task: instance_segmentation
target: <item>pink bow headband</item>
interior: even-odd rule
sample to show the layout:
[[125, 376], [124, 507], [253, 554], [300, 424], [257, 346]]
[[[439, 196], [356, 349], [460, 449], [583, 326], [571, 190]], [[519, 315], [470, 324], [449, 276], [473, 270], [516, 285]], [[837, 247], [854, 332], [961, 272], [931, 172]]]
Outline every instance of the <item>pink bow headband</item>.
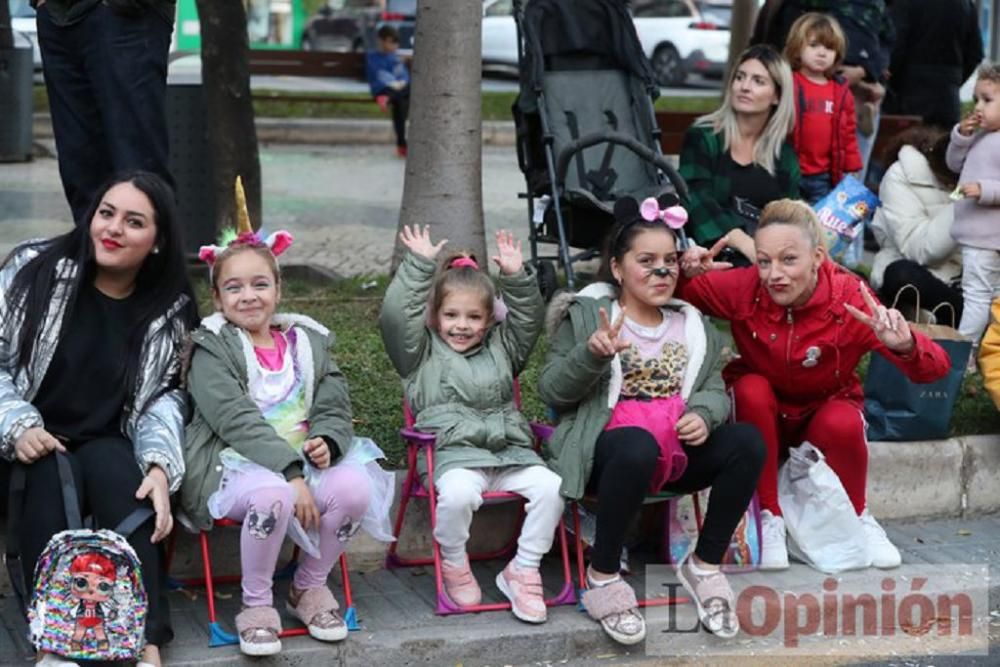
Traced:
[[650, 222], [658, 220], [662, 221], [670, 228], [678, 232], [681, 238], [683, 247], [687, 247], [687, 240], [683, 228], [689, 218], [686, 209], [679, 205], [670, 206], [664, 209], [660, 209], [657, 199], [652, 196], [642, 201], [639, 212], [642, 219]]
[[448, 268], [471, 268], [475, 270], [479, 269], [477, 262], [472, 257], [464, 256], [460, 256], [451, 261]]

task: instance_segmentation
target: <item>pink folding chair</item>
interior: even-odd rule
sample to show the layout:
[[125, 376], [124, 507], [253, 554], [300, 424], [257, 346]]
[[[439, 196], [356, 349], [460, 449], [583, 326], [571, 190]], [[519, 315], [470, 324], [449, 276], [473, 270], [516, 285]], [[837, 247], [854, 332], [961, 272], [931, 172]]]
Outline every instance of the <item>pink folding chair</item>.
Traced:
[[[432, 534], [436, 524], [436, 492], [434, 488], [434, 453], [435, 435], [413, 429], [414, 417], [408, 405], [404, 399], [404, 428], [399, 432], [407, 445], [407, 475], [403, 483], [401, 499], [392, 534], [398, 539], [389, 545], [386, 560], [386, 568], [434, 565], [436, 596], [436, 613], [442, 615], [486, 611], [511, 610], [510, 602], [481, 604], [467, 607], [460, 607], [452, 602], [444, 592], [441, 567], [440, 545], [432, 537], [432, 554], [428, 557], [404, 558], [398, 554], [397, 549], [407, 506], [411, 498], [423, 498], [429, 502]], [[573, 584], [564, 522], [560, 520], [558, 531], [563, 570], [564, 583], [561, 590], [555, 597], [545, 600], [547, 606], [569, 605], [577, 602]], [[491, 560], [513, 552], [524, 516], [523, 505], [520, 517], [511, 538], [506, 545], [495, 551], [468, 554], [471, 561]], [[513, 492], [485, 492], [482, 497], [486, 503], [517, 501], [523, 503], [525, 498]], [[551, 427], [539, 424], [531, 424], [537, 446], [552, 433]], [[427, 484], [422, 483], [418, 472], [417, 463], [420, 453], [424, 456], [427, 468]], [[514, 403], [520, 408], [520, 394], [519, 385], [515, 379], [514, 390]]]
[[[239, 644], [239, 637], [222, 629], [217, 620], [215, 605], [215, 585], [241, 582], [241, 574], [213, 576], [208, 538], [210, 531], [199, 531], [199, 538], [201, 554], [204, 573], [202, 577], [178, 579], [171, 577], [171, 583], [174, 588], [193, 587], [205, 587], [208, 611], [209, 647]], [[346, 609], [343, 617], [348, 630], [360, 630], [353, 601], [346, 556], [346, 552], [341, 554], [339, 561]], [[276, 577], [290, 576], [294, 572], [300, 549], [296, 546], [289, 562], [277, 571]], [[169, 572], [176, 545], [177, 529], [171, 536], [168, 544], [165, 569]], [[307, 635], [308, 631], [305, 625], [281, 630], [278, 637], [287, 637]], [[222, 527], [232, 526], [241, 527], [241, 522], [228, 519], [222, 519], [213, 521], [213, 526]]]

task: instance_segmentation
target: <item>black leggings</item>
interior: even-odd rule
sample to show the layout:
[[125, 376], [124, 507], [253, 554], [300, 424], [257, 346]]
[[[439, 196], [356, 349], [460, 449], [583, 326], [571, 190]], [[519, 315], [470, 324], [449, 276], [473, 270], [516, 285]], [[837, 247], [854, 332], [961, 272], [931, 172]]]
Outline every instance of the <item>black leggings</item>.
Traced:
[[[709, 503], [695, 551], [699, 559], [708, 564], [720, 564], [738, 524], [752, 498], [765, 458], [765, 445], [757, 429], [748, 423], [723, 424], [713, 430], [705, 443], [699, 446], [682, 446], [688, 458], [687, 468], [680, 478], [665, 485], [662, 490], [686, 494], [711, 486]], [[592, 567], [599, 572], [609, 574], [618, 573], [620, 556], [628, 525], [641, 508], [649, 486], [660, 448], [650, 432], [637, 427], [624, 427], [603, 432], [596, 442], [594, 466], [587, 489], [596, 492], [598, 501], [596, 537], [591, 560]]]
[[408, 116], [409, 106], [409, 85], [401, 90], [386, 89], [384, 92], [388, 97], [394, 130], [396, 137], [396, 143], [398, 147], [407, 147], [406, 134], [406, 121]]
[[[148, 500], [138, 501], [134, 495], [144, 477], [136, 463], [132, 444], [127, 439], [111, 437], [70, 446], [68, 455], [74, 474], [82, 516], [93, 515], [98, 528], [113, 528], [134, 510], [150, 504]], [[49, 539], [56, 533], [67, 528], [56, 461], [54, 455], [47, 455], [25, 467], [27, 472], [24, 506], [19, 530], [23, 569], [29, 589], [34, 587], [31, 579], [36, 562]], [[150, 518], [128, 538], [141, 563], [142, 576], [148, 599], [148, 613], [146, 623], [146, 638], [148, 643], [161, 646], [174, 636], [169, 621], [166, 575], [162, 542], [155, 545], [150, 542], [155, 523]]]

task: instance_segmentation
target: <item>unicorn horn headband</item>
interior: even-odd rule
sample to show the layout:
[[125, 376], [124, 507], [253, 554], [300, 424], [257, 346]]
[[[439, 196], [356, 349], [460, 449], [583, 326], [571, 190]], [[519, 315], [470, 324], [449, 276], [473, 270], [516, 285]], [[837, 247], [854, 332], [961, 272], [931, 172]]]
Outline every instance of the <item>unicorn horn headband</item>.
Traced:
[[276, 258], [288, 249], [293, 241], [293, 237], [289, 232], [282, 230], [273, 233], [265, 237], [259, 232], [254, 231], [251, 224], [241, 177], [237, 175], [235, 183], [236, 229], [226, 229], [221, 232], [217, 245], [206, 245], [200, 247], [198, 257], [212, 267], [221, 253], [234, 246], [259, 247], [266, 247]]

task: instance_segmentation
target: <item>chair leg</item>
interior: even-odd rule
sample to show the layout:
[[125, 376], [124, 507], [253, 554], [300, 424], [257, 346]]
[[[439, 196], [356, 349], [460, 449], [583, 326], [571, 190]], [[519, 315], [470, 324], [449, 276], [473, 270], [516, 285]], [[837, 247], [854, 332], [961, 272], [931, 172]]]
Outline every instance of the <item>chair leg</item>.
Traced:
[[342, 584], [344, 590], [345, 606], [345, 611], [343, 618], [349, 631], [355, 631], [360, 630], [360, 625], [358, 624], [356, 610], [353, 604], [353, 598], [348, 569], [346, 553], [342, 553], [339, 560], [341, 572]]
[[210, 647], [238, 644], [239, 640], [237, 636], [224, 631], [217, 621], [215, 605], [215, 595], [212, 577], [210, 555], [208, 541], [208, 535], [207, 531], [201, 531], [199, 535], [205, 580], [206, 595], [209, 617], [209, 625]]

